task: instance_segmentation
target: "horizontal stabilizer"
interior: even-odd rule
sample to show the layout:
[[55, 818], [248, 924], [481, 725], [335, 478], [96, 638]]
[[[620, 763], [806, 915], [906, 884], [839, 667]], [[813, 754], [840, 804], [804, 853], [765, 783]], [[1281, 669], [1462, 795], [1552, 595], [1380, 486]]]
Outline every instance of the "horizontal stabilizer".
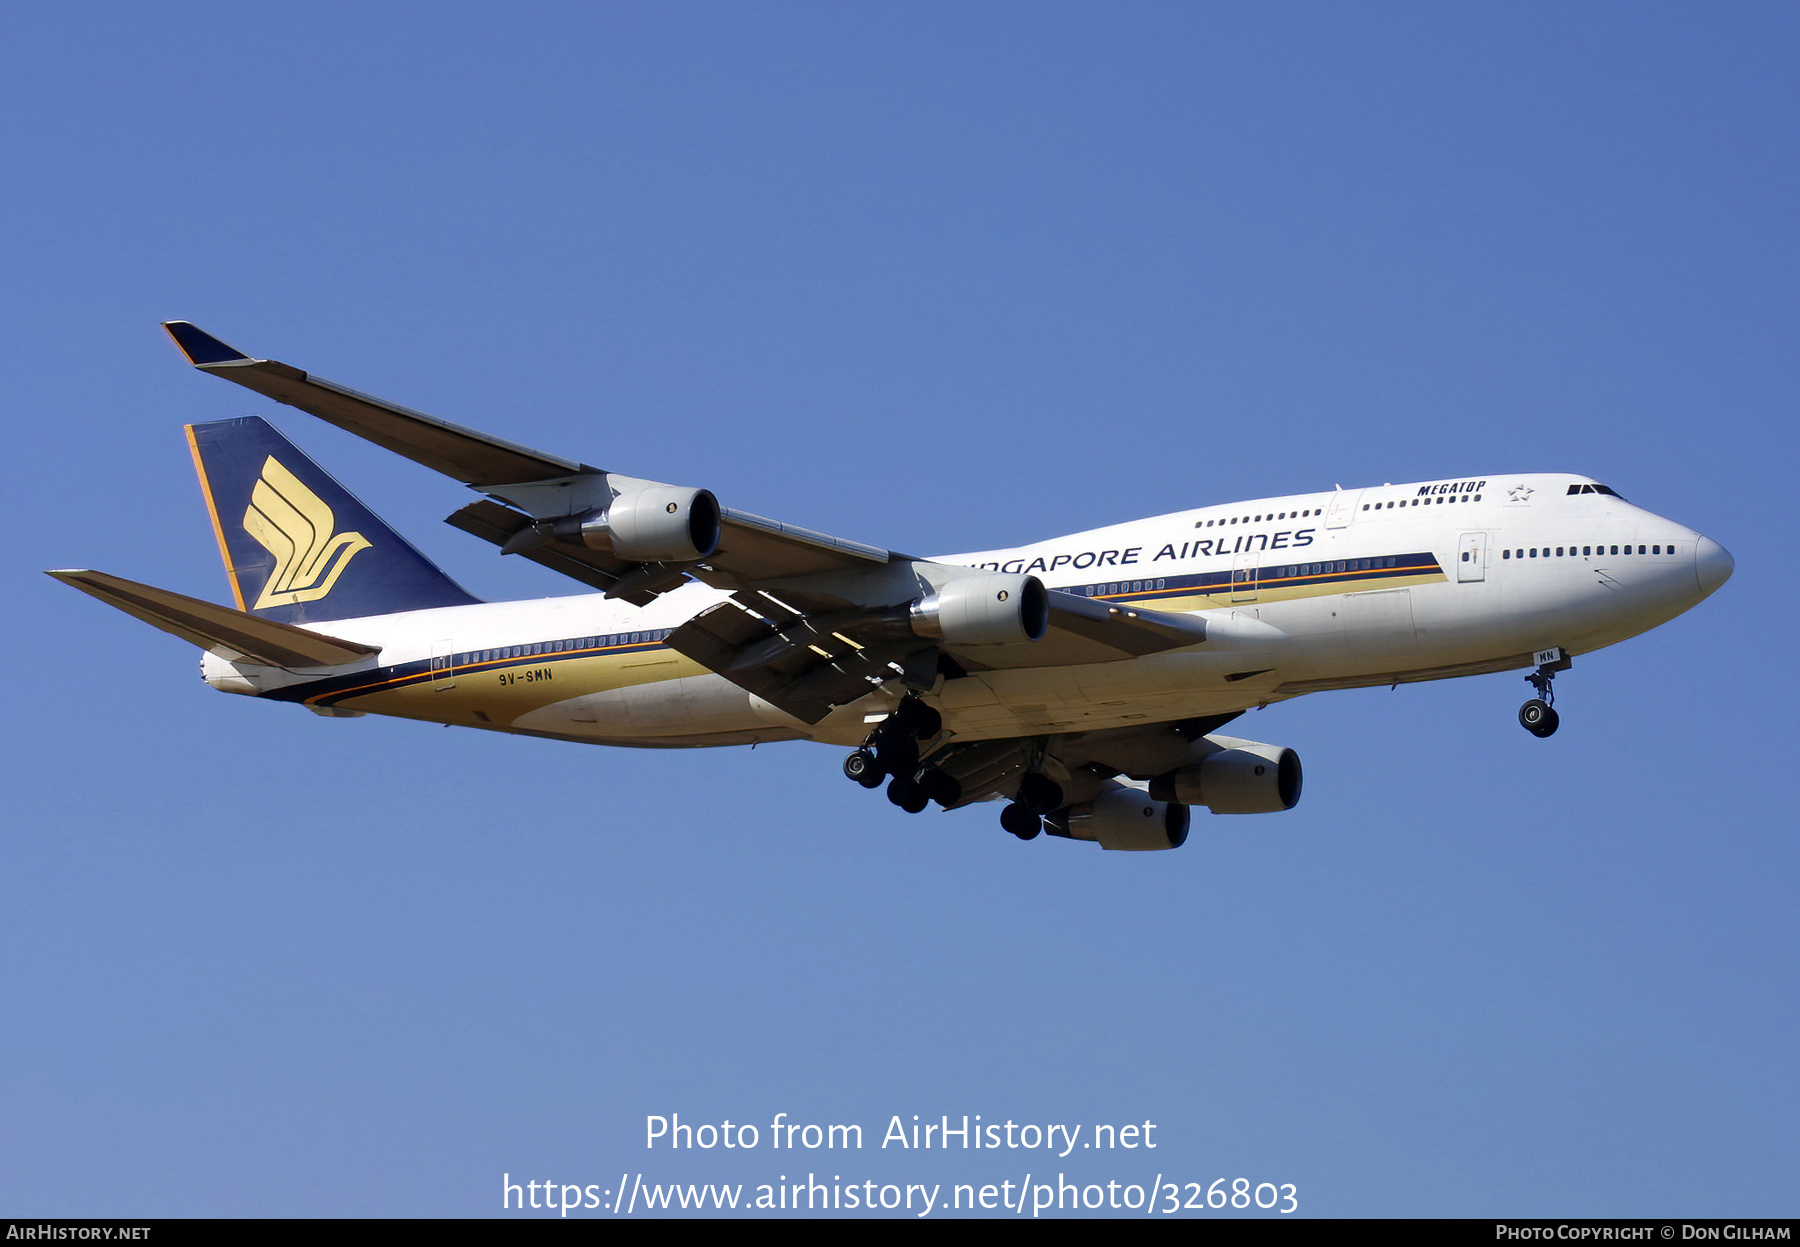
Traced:
[[379, 647], [334, 638], [209, 602], [91, 570], [51, 570], [47, 574], [157, 628], [226, 658], [241, 658], [262, 665], [289, 668], [309, 668], [347, 664], [379, 652]]

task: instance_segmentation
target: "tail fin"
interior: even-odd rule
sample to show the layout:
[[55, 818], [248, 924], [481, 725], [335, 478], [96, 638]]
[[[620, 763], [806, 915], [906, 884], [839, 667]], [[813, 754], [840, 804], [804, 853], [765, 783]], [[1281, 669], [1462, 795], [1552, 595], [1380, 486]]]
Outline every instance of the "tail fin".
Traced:
[[285, 624], [302, 624], [478, 602], [260, 417], [247, 417], [187, 426], [187, 436], [238, 608]]

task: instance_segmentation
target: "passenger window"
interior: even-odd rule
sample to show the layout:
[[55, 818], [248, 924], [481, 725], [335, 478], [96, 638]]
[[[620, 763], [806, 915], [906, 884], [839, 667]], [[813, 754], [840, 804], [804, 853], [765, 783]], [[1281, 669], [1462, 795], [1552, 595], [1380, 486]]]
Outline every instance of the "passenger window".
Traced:
[[1645, 547], [1640, 544], [1637, 549], [1637, 553], [1641, 555], [1645, 553]]

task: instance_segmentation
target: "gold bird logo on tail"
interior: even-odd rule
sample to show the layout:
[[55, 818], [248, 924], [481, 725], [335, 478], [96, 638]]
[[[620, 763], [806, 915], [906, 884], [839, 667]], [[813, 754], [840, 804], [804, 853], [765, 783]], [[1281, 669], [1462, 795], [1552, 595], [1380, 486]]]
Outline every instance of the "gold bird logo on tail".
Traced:
[[275, 557], [274, 566], [252, 609], [314, 601], [326, 597], [354, 554], [372, 546], [359, 532], [335, 533], [335, 517], [329, 506], [272, 456], [266, 460], [243, 518], [243, 528]]

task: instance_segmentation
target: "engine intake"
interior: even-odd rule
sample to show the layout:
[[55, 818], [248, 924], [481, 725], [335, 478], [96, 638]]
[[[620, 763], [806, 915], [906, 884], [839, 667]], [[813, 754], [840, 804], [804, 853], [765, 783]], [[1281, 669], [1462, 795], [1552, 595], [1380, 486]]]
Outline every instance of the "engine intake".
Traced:
[[1100, 793], [1093, 801], [1074, 805], [1047, 817], [1044, 828], [1054, 835], [1080, 840], [1097, 841], [1103, 849], [1133, 851], [1165, 850], [1182, 847], [1188, 836], [1190, 813], [1186, 805], [1156, 799], [1135, 788], [1116, 786]]
[[954, 645], [997, 645], [1040, 640], [1048, 628], [1049, 601], [1046, 589], [1034, 575], [990, 574], [957, 579], [909, 606], [909, 625], [916, 635]]
[[634, 562], [689, 562], [705, 558], [716, 552], [721, 534], [722, 512], [713, 494], [709, 490], [669, 486], [655, 486], [616, 497], [608, 507], [557, 521], [552, 530], [557, 539], [580, 543]]
[[1243, 814], [1284, 811], [1293, 808], [1300, 799], [1303, 777], [1299, 756], [1290, 748], [1232, 739], [1230, 745], [1192, 764], [1159, 777], [1151, 782], [1150, 791], [1157, 798], [1208, 807], [1214, 814]]

